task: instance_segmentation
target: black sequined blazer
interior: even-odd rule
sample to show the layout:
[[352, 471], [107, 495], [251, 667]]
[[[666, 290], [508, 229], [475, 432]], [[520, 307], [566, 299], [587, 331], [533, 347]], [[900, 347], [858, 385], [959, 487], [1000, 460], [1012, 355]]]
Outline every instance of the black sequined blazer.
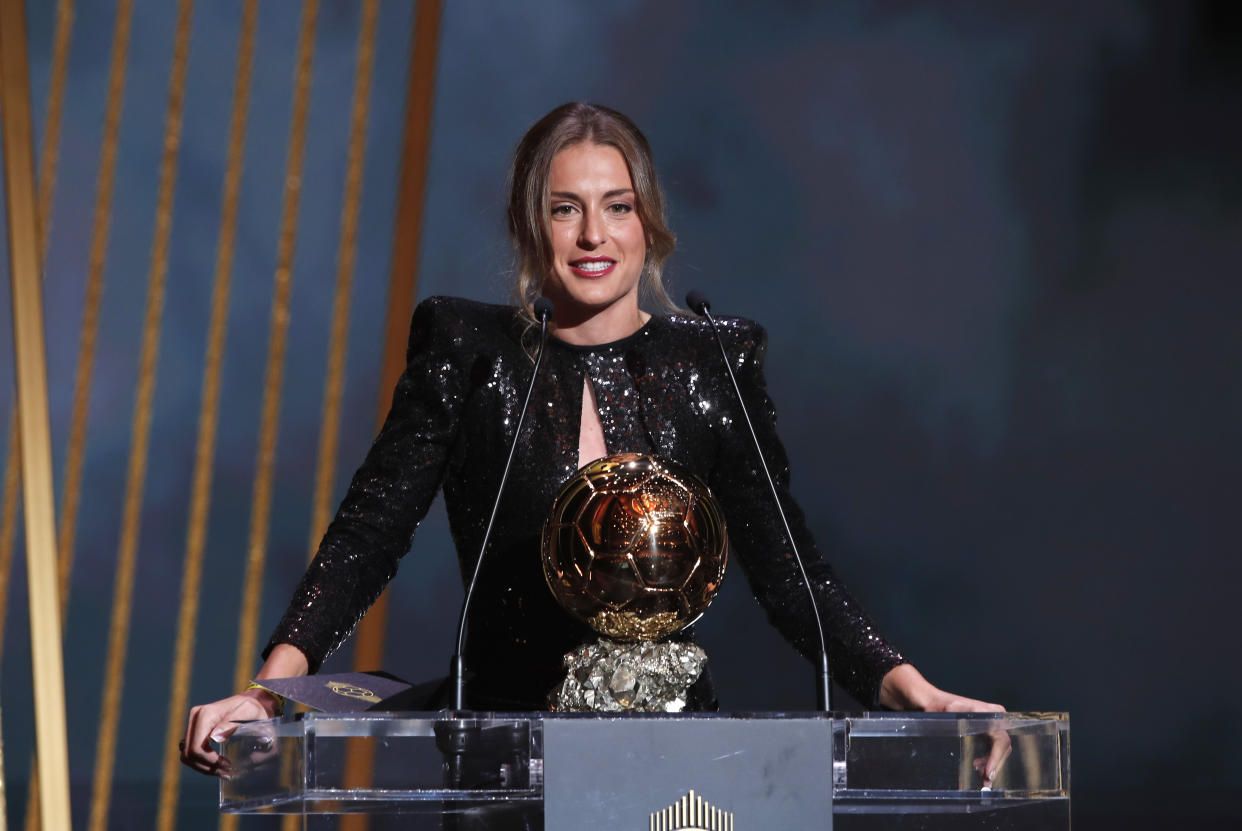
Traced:
[[[544, 582], [539, 553], [542, 522], [559, 488], [577, 470], [584, 375], [592, 383], [608, 452], [650, 452], [681, 462], [706, 480], [725, 512], [734, 563], [740, 564], [772, 622], [803, 655], [818, 655], [810, 608], [713, 336], [705, 321], [684, 315], [655, 316], [632, 336], [609, 344], [581, 347], [550, 338], [472, 605], [467, 652], [473, 690], [489, 691], [493, 699], [514, 707], [542, 708], [547, 691], [563, 676], [562, 654], [595, 635], [558, 608]], [[435, 296], [420, 303], [414, 315], [405, 371], [395, 389], [392, 408], [269, 644], [291, 643], [306, 653], [313, 671], [347, 636], [396, 571], [418, 525], [441, 486], [465, 581], [472, 571], [532, 369], [531, 336], [513, 308]], [[803, 516], [788, 493], [789, 470], [762, 372], [767, 337], [759, 325], [739, 317], [719, 320], [730, 357], [816, 591], [824, 617], [835, 679], [866, 705], [875, 705], [882, 676], [904, 659], [884, 639], [818, 553]]]

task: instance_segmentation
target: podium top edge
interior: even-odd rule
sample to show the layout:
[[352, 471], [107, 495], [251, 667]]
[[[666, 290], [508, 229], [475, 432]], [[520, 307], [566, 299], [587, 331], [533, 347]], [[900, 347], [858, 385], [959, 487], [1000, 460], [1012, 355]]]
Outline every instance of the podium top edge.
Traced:
[[790, 711], [758, 711], [667, 713], [625, 712], [581, 712], [569, 713], [541, 711], [394, 711], [366, 710], [362, 711], [330, 713], [319, 711], [300, 713], [297, 717], [316, 720], [329, 719], [372, 720], [399, 719], [494, 721], [604, 719], [705, 720], [731, 719], [742, 720], [858, 720], [979, 721], [1042, 721], [1069, 722], [1069, 713], [1056, 711], [1024, 711], [969, 713], [962, 712], [942, 713], [875, 711], [856, 712]]

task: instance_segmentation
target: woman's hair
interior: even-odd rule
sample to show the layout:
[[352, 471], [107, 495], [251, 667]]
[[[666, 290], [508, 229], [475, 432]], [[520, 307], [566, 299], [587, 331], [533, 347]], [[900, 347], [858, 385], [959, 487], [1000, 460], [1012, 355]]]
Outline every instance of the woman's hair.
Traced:
[[553, 266], [549, 221], [549, 173], [554, 155], [567, 148], [585, 142], [617, 148], [626, 162], [635, 191], [636, 209], [646, 237], [646, 260], [640, 282], [640, 292], [668, 310], [677, 310], [662, 285], [663, 263], [675, 248], [675, 238], [665, 223], [665, 205], [657, 179], [650, 146], [638, 127], [627, 116], [604, 106], [575, 102], [558, 106], [529, 129], [514, 151], [508, 211], [508, 227], [516, 252], [516, 299], [524, 319], [534, 324], [532, 304], [540, 295], [544, 280]]

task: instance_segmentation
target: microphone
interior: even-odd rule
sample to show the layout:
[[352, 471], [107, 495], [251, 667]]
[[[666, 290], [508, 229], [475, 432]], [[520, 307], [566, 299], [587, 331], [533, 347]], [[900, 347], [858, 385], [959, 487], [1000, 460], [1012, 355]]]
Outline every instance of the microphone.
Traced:
[[[692, 290], [686, 296], [686, 302], [689, 307], [698, 314], [702, 316], [707, 316], [710, 309], [710, 304], [706, 297], [700, 292], [696, 290]], [[714, 331], [715, 327], [714, 322], [709, 319]]]
[[716, 322], [710, 312], [710, 304], [705, 296], [697, 291], [690, 291], [686, 297], [686, 304], [697, 313], [708, 320], [718, 344], [726, 371], [731, 381], [762, 468], [809, 598], [819, 638], [820, 650], [819, 687], [817, 691], [817, 706], [820, 711], [829, 711], [831, 707], [831, 685], [828, 654], [822, 621], [816, 597], [780, 501], [779, 496], [755, 431]]
[[548, 324], [554, 313], [553, 303], [545, 297], [540, 297], [533, 303], [533, 311], [540, 325], [540, 340], [530, 381], [492, 509], [485, 531], [474, 570], [466, 591], [460, 615], [456, 643], [450, 666], [450, 675], [453, 691], [453, 711], [464, 711], [465, 679], [464, 646], [469, 606], [481, 570], [484, 554], [489, 543], [500, 502], [511, 466], [540, 366], [546, 342]]
[[[536, 318], [543, 326], [551, 319], [554, 313], [554, 304], [547, 298], [541, 296], [533, 302], [533, 310]], [[541, 346], [544, 332], [541, 328]]]

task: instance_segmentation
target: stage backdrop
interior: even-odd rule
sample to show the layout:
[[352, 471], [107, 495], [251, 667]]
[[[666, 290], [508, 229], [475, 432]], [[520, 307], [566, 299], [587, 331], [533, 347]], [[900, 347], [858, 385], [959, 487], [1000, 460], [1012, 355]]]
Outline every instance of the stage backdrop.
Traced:
[[[720, 314], [757, 318], [770, 332], [768, 380], [794, 470], [794, 490], [824, 551], [892, 638], [937, 685], [1012, 707], [1072, 712], [1074, 813], [1088, 827], [1164, 828], [1174, 815], [1203, 829], [1238, 822], [1242, 769], [1237, 753], [1238, 506], [1242, 491], [1242, 202], [1242, 30], [1236, 3], [1096, 2], [1079, 6], [986, 3], [451, 2], [420, 41], [414, 2], [29, 2], [26, 6], [46, 259], [44, 295], [61, 557], [71, 559], [64, 647], [76, 827], [213, 828], [214, 784], [169, 762], [185, 705], [225, 696], [252, 670], [324, 523], [375, 432], [393, 257], [411, 257], [396, 277], [418, 292], [504, 301], [511, 267], [502, 216], [508, 155], [523, 130], [551, 107], [574, 98], [602, 102], [630, 114], [652, 140], [680, 245], [668, 269], [674, 298], [699, 288]], [[812, 707], [813, 673], [767, 626], [738, 570], [700, 626], [726, 710]], [[392, 589], [382, 668], [415, 681], [445, 674], [460, 591], [454, 550], [438, 505], [423, 525]], [[3, 592], [3, 758], [9, 826], [25, 823], [33, 737], [23, 539], [9, 476], [0, 551]], [[429, 128], [421, 233], [399, 214], [408, 100], [431, 104], [413, 130]], [[435, 98], [407, 95], [414, 41], [433, 51], [435, 75], [414, 73]], [[0, 341], [0, 419], [12, 414], [13, 358], [9, 331]], [[326, 668], [350, 667], [350, 644]]]

